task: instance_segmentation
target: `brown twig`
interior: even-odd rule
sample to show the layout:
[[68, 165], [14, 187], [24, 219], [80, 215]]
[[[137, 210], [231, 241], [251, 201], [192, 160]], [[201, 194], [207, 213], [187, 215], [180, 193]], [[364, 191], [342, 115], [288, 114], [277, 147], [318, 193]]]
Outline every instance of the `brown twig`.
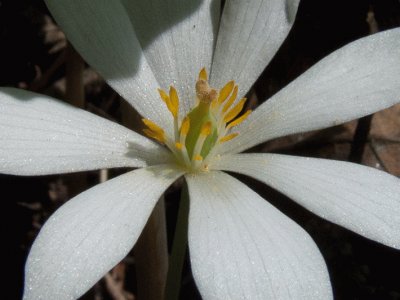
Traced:
[[[349, 161], [358, 163], [362, 163], [362, 159], [368, 139], [369, 133], [371, 126], [373, 114], [359, 119], [354, 136], [349, 156]], [[378, 23], [375, 18], [374, 13], [372, 6], [369, 9], [366, 20], [367, 24], [368, 22], [370, 34], [373, 34], [379, 31]]]
[[48, 85], [50, 79], [59, 68], [65, 63], [66, 57], [66, 51], [62, 51], [57, 57], [51, 66], [40, 76], [31, 83], [28, 89], [35, 92], [40, 91]]
[[[68, 44], [66, 52], [66, 88], [65, 99], [71, 104], [75, 106], [83, 109], [85, 105], [84, 88], [83, 80], [84, 62], [80, 55], [76, 51], [71, 44]], [[68, 184], [70, 193], [69, 194], [70, 197], [74, 196], [81, 192], [86, 188], [87, 184], [87, 179], [85, 173], [81, 173], [77, 174], [73, 174], [72, 176], [67, 176]]]
[[107, 290], [111, 296], [114, 300], [134, 300], [135, 298], [133, 295], [124, 289], [125, 269], [125, 265], [122, 263], [120, 263], [111, 271], [104, 276], [105, 284]]
[[84, 62], [80, 55], [76, 51], [71, 44], [68, 44], [66, 56], [66, 93], [65, 98], [73, 105], [80, 108], [84, 108], [84, 89], [83, 80]]

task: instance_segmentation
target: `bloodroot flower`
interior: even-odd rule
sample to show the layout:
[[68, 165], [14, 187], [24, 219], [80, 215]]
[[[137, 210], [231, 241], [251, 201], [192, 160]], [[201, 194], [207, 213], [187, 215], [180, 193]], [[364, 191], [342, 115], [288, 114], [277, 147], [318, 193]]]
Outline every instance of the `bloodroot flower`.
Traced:
[[132, 249], [157, 201], [170, 184], [182, 176], [186, 179], [190, 199], [189, 230], [190, 261], [196, 285], [204, 299], [330, 299], [332, 295], [329, 277], [325, 263], [316, 245], [304, 230], [244, 184], [222, 171], [226, 170], [251, 176], [278, 190], [317, 215], [385, 245], [400, 249], [400, 181], [395, 177], [375, 169], [346, 162], [263, 153], [238, 153], [265, 141], [291, 134], [333, 126], [386, 108], [400, 101], [400, 29], [393, 29], [358, 40], [329, 55], [254, 111], [243, 111], [246, 93], [278, 49], [290, 30], [296, 14], [298, 0], [227, 1], [221, 14], [219, 1], [203, 0], [92, 1], [46, 0], [48, 7], [76, 49], [143, 117], [145, 137], [109, 121], [45, 96], [11, 88], [2, 88], [0, 95], [0, 171], [5, 174], [26, 175], [55, 174], [116, 167], [133, 167], [137, 169], [98, 185], [71, 199], [53, 214], [42, 228], [31, 249], [26, 266], [25, 299], [73, 299], [82, 295]]

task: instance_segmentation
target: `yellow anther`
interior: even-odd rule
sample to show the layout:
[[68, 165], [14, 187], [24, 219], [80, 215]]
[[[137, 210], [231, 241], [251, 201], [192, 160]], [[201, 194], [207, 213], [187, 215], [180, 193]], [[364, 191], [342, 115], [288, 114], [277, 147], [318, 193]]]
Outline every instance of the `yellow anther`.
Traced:
[[158, 91], [162, 100], [168, 105], [167, 103], [170, 101], [168, 94], [163, 90], [162, 89], [158, 89]]
[[165, 143], [166, 139], [165, 138], [164, 132], [156, 132], [149, 129], [143, 129], [143, 131], [147, 136], [156, 140], [160, 142], [161, 143]]
[[165, 143], [166, 138], [165, 137], [164, 130], [156, 124], [150, 120], [148, 119], [142, 119], [143, 123], [149, 128], [147, 129], [143, 129], [143, 132], [149, 137], [157, 140], [162, 143]]
[[234, 138], [240, 134], [238, 133], [233, 133], [229, 134], [219, 139], [219, 142], [222, 143], [226, 142], [233, 139]]
[[224, 106], [222, 112], [224, 113], [228, 110], [235, 100], [238, 94], [238, 87], [237, 84], [234, 88], [232, 93], [229, 99]]
[[222, 104], [227, 98], [231, 93], [234, 87], [234, 81], [230, 81], [220, 90], [218, 98], [218, 104]]
[[233, 127], [238, 125], [244, 121], [249, 116], [252, 111], [253, 110], [247, 110], [243, 115], [238, 118], [227, 125], [226, 130], [227, 130]]
[[228, 113], [224, 116], [224, 122], [227, 123], [234, 119], [242, 110], [245, 103], [247, 99], [246, 98], [242, 98]]
[[188, 134], [190, 127], [190, 120], [188, 116], [187, 116], [183, 119], [182, 124], [180, 130], [180, 134], [186, 136]]
[[193, 159], [196, 161], [200, 161], [204, 159], [203, 158], [201, 155], [197, 154], [198, 155], [195, 155]]
[[[176, 101], [176, 99], [171, 99], [172, 97], [170, 96], [171, 94], [171, 88], [170, 90], [170, 95], [167, 94], [166, 92], [161, 89], [158, 89], [158, 91], [162, 100], [164, 101], [167, 106], [168, 110], [170, 111], [174, 118], [177, 118], [178, 113], [179, 101], [180, 100]], [[176, 98], [177, 98], [177, 94], [176, 93]], [[176, 90], [174, 91], [176, 92]]]
[[200, 135], [205, 136], [206, 136], [210, 135], [212, 126], [212, 123], [211, 122], [207, 122], [203, 124], [200, 132]]
[[179, 104], [179, 98], [176, 89], [172, 86], [170, 86], [169, 95], [170, 103], [170, 107], [168, 107], [174, 118], [177, 118], [178, 114]]
[[183, 144], [179, 142], [177, 142], [176, 141], [175, 146], [178, 150], [182, 150], [183, 146]]
[[207, 81], [208, 79], [207, 72], [205, 68], [203, 67], [199, 73], [198, 79], [201, 80]]
[[158, 133], [162, 133], [163, 135], [164, 131], [164, 130], [155, 123], [152, 121], [148, 119], [144, 119], [144, 117], [142, 120], [145, 125], [152, 131]]

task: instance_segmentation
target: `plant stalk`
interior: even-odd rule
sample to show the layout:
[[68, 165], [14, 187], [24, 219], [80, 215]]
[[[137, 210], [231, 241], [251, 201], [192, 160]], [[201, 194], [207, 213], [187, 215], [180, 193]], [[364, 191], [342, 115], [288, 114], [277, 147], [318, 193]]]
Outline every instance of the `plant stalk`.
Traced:
[[140, 300], [157, 300], [164, 299], [164, 292], [168, 266], [168, 252], [166, 226], [165, 209], [164, 199], [162, 196], [154, 209], [142, 233], [135, 246], [134, 250], [137, 280], [137, 298]]
[[185, 182], [182, 188], [176, 227], [174, 237], [171, 255], [170, 256], [169, 268], [168, 270], [165, 297], [166, 300], [175, 300], [179, 299], [180, 289], [181, 285], [182, 271], [184, 263], [188, 241], [188, 224], [189, 202], [188, 188], [186, 182]]

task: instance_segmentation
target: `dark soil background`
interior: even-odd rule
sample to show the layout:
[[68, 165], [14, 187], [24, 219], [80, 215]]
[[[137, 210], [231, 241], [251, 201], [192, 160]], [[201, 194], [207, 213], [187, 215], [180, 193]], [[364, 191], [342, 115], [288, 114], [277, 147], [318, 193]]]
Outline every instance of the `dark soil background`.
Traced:
[[[273, 61], [263, 73], [249, 94], [251, 106], [256, 106], [306, 70], [324, 56], [348, 43], [373, 32], [400, 26], [400, 0], [302, 0], [293, 30]], [[237, 176], [305, 228], [317, 243], [327, 263], [336, 299], [400, 299], [400, 252], [368, 240], [313, 215], [284, 196], [260, 183], [243, 176]], [[42, 1], [14, 0], [0, 1], [0, 85], [19, 87], [63, 98], [65, 93], [65, 50], [67, 43], [62, 32], [54, 22]], [[0, 175], [0, 188], [4, 240], [1, 247], [5, 249], [3, 275], [3, 287], [0, 291], [0, 299], [20, 299], [22, 294], [24, 264], [30, 247], [42, 224], [55, 210], [76, 193], [98, 183], [100, 172], [88, 172], [83, 175], [72, 174], [60, 176], [22, 177]], [[255, 150], [353, 161], [385, 170], [400, 177], [400, 105], [392, 108], [363, 119], [325, 130], [281, 138], [259, 146]], [[126, 107], [121, 98], [111, 90], [97, 74], [87, 67], [84, 74], [86, 109], [107, 118], [124, 123], [123, 111]], [[134, 261], [132, 253], [113, 271], [122, 282], [126, 299], [133, 299], [136, 290], [135, 283]], [[169, 240], [172, 239], [180, 190], [174, 185], [166, 195]], [[190, 268], [187, 262], [183, 276], [182, 299], [200, 299], [190, 272]], [[107, 284], [103, 280], [81, 299], [112, 299]], [[84, 175], [84, 185], [77, 188], [74, 182]], [[111, 170], [109, 176], [116, 176], [126, 170]]]

